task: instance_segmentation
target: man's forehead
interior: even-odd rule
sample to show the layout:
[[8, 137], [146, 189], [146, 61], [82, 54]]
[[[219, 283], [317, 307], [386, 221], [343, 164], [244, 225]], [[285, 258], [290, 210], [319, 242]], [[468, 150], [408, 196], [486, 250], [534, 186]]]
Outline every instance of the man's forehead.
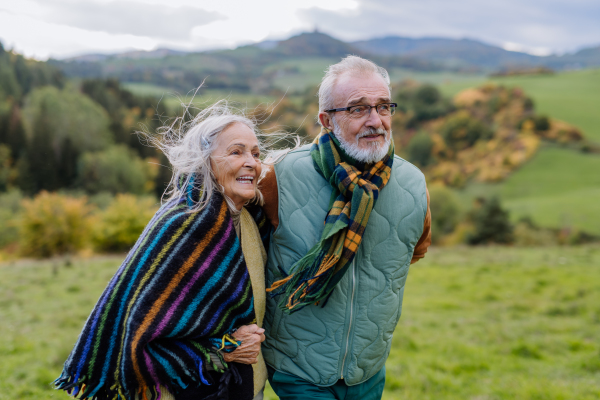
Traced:
[[334, 99], [336, 106], [340, 103], [349, 103], [358, 104], [367, 101], [390, 101], [390, 93], [389, 88], [381, 75], [371, 73], [369, 74], [345, 74], [339, 77], [333, 88]]

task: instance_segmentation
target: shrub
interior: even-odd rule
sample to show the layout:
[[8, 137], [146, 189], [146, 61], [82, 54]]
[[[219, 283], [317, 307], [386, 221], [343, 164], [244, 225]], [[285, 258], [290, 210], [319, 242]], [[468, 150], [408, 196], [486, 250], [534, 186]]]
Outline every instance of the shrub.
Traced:
[[516, 246], [550, 246], [555, 245], [558, 243], [556, 235], [552, 230], [538, 227], [529, 217], [522, 217], [517, 223], [514, 229], [514, 241]]
[[454, 231], [459, 221], [460, 209], [458, 200], [454, 192], [450, 189], [442, 185], [431, 185], [429, 189], [430, 199], [430, 207], [432, 218], [432, 233], [434, 242], [438, 242], [441, 237]]
[[20, 191], [16, 190], [12, 190], [8, 192], [0, 194], [0, 248], [4, 247], [18, 240], [17, 217], [21, 209], [21, 205], [22, 195]]
[[36, 257], [48, 257], [61, 254], [72, 253], [85, 247], [90, 237], [90, 221], [89, 217], [91, 209], [86, 198], [72, 198], [62, 195], [43, 191], [31, 200], [22, 201], [23, 212], [19, 222], [20, 238], [20, 249], [23, 254]]
[[461, 150], [473, 146], [479, 139], [489, 139], [493, 133], [484, 123], [472, 117], [466, 112], [459, 112], [449, 118], [448, 119], [442, 128], [441, 133], [447, 145], [455, 150]]
[[433, 148], [433, 142], [429, 134], [425, 132], [419, 132], [411, 139], [407, 148], [408, 157], [409, 161], [418, 165], [424, 167], [430, 164], [432, 160], [431, 152]]
[[157, 208], [155, 199], [147, 197], [139, 198], [129, 194], [119, 194], [108, 208], [98, 214], [95, 222], [94, 235], [94, 244], [97, 249], [103, 251], [126, 251], [130, 249], [136, 241], [156, 211]]
[[104, 191], [112, 193], [127, 193], [142, 194], [149, 191], [153, 188], [147, 184], [152, 183], [152, 169], [132, 151], [124, 146], [120, 145], [109, 147], [106, 151], [84, 153], [79, 161], [79, 182], [82, 188], [92, 195]]
[[476, 231], [468, 237], [468, 243], [473, 245], [495, 243], [507, 244], [513, 242], [513, 227], [510, 223], [509, 218], [509, 213], [501, 208], [500, 203], [496, 196], [488, 200], [484, 199], [478, 199], [478, 207], [473, 211], [471, 216]]
[[548, 117], [544, 115], [539, 115], [541, 116], [536, 116], [533, 121], [535, 126], [536, 131], [548, 131], [550, 128], [550, 121]]

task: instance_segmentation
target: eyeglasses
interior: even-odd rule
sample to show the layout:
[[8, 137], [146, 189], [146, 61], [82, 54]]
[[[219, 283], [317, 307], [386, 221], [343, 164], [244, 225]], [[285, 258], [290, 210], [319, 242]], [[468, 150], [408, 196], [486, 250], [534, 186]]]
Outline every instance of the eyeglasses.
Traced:
[[324, 112], [334, 112], [347, 111], [351, 118], [359, 119], [365, 117], [366, 115], [370, 115], [371, 109], [374, 108], [379, 115], [383, 117], [393, 116], [398, 103], [383, 103], [374, 106], [366, 105], [357, 105], [343, 108], [339, 108], [327, 110]]

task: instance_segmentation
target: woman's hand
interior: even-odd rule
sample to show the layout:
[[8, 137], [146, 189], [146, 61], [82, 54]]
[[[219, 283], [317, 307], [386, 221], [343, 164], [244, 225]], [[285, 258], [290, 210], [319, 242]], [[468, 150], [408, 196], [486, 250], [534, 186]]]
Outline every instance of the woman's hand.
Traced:
[[232, 353], [224, 353], [224, 360], [227, 362], [236, 362], [246, 364], [253, 364], [257, 363], [257, 358], [261, 347], [261, 343], [265, 340], [264, 329], [260, 328], [256, 324], [246, 325], [241, 327], [231, 335], [237, 340], [243, 342]]

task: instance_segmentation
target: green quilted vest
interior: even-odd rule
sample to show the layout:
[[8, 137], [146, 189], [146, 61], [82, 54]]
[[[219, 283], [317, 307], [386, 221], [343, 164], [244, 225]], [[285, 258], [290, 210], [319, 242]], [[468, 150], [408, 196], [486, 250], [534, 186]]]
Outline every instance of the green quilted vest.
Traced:
[[[368, 222], [362, 242], [353, 263], [335, 289], [325, 307], [311, 305], [290, 315], [283, 313], [276, 304], [276, 300], [267, 295], [267, 309], [264, 322], [266, 338], [262, 350], [267, 364], [279, 371], [292, 374], [320, 386], [328, 386], [343, 378], [349, 386], [359, 384], [376, 374], [384, 365], [390, 351], [392, 336], [401, 314], [403, 292], [414, 248], [422, 233], [427, 207], [425, 178], [422, 173], [411, 164], [396, 155], [390, 180], [381, 192]], [[276, 280], [281, 278], [280, 267], [287, 273], [292, 265], [307, 253], [320, 237], [329, 202], [332, 187], [315, 171], [309, 144], [289, 153], [275, 168], [279, 197], [279, 228], [272, 234], [269, 250], [266, 276], [268, 288]]]

